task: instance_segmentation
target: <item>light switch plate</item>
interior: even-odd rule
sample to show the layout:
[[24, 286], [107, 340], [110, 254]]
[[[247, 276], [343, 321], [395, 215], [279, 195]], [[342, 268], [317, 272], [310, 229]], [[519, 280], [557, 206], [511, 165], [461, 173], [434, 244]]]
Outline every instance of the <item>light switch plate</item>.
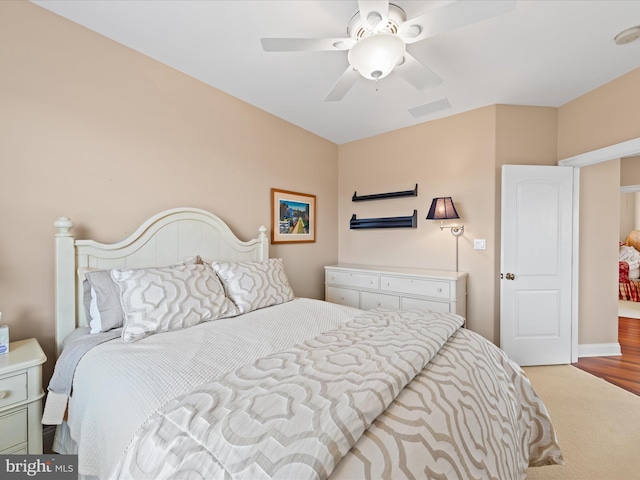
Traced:
[[484, 239], [474, 239], [474, 249], [479, 250], [485, 250], [486, 248], [486, 240]]

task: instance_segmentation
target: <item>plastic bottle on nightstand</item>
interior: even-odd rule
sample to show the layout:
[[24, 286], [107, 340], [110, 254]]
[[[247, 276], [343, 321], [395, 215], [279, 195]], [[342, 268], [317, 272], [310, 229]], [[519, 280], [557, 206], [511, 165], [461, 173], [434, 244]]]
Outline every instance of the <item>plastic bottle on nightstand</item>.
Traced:
[[[9, 329], [8, 325], [4, 325], [0, 324], [0, 354], [5, 354], [9, 352]], [[2, 314], [0, 311], [0, 323], [1, 321]]]

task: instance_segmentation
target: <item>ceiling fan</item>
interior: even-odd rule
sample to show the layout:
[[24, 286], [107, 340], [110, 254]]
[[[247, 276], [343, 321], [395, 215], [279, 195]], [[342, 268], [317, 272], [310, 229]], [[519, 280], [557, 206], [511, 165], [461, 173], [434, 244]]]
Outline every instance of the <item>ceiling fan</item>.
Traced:
[[508, 12], [514, 8], [516, 0], [477, 1], [463, 0], [435, 2], [443, 5], [408, 20], [403, 9], [387, 0], [358, 0], [359, 11], [352, 17], [347, 27], [348, 38], [262, 38], [261, 43], [264, 51], [275, 52], [348, 50], [349, 66], [339, 78], [324, 101], [340, 101], [361, 76], [367, 79], [378, 81], [394, 71], [420, 91], [426, 91], [441, 83], [442, 79], [430, 69], [421, 63], [405, 49], [407, 45]]

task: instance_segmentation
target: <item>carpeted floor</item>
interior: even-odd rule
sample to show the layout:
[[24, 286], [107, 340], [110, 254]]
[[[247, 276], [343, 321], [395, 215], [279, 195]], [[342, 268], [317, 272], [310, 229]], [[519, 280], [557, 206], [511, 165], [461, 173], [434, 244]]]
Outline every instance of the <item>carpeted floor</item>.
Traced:
[[558, 440], [565, 459], [565, 465], [529, 468], [527, 480], [640, 480], [640, 397], [626, 391], [570, 365], [525, 367], [525, 371], [536, 391], [544, 401], [555, 427]]

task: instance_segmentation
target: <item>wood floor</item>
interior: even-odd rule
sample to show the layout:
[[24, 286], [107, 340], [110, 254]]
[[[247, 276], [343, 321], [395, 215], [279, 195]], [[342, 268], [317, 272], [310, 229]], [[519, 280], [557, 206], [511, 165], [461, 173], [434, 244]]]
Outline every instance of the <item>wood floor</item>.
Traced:
[[619, 341], [621, 348], [622, 356], [608, 357], [588, 357], [580, 358], [574, 366], [606, 380], [635, 394], [640, 396], [640, 319], [619, 317]]

